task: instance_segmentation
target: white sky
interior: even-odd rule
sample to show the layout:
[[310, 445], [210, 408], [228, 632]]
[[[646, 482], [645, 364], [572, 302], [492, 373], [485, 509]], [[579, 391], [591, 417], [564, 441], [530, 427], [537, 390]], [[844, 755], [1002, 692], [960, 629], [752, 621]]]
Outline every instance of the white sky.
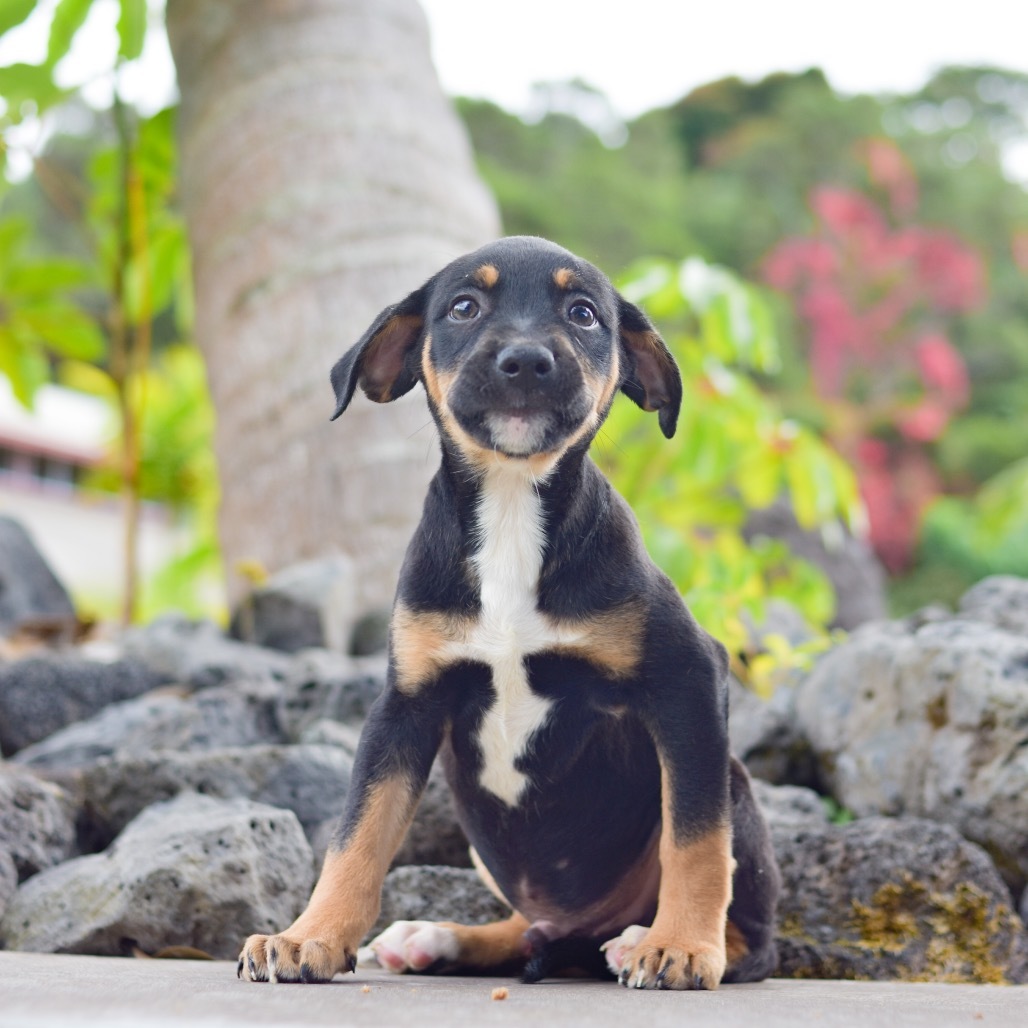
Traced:
[[[935, 69], [947, 64], [992, 64], [1028, 73], [1028, 0], [805, 0], [559, 0], [421, 0], [431, 25], [433, 57], [445, 92], [488, 98], [517, 113], [528, 111], [532, 83], [580, 77], [604, 92], [624, 118], [673, 101], [697, 85], [731, 74], [753, 81], [776, 70], [799, 71], [815, 65], [824, 69], [832, 85], [845, 92], [903, 92], [918, 88]], [[99, 106], [109, 103], [110, 81], [94, 76], [112, 63], [117, 5], [111, 0], [101, 0], [58, 72], [66, 86], [94, 79], [85, 95]], [[160, 24], [162, 0], [150, 0], [154, 18], [143, 61], [128, 70], [122, 95], [151, 111], [165, 105], [174, 93], [174, 71]], [[36, 62], [44, 58], [49, 15], [57, 0], [44, 0], [44, 11], [0, 42], [0, 65], [17, 60]], [[1017, 177], [1028, 179], [1028, 145], [1016, 157]]]
[[584, 0], [521, 0], [502, 4], [483, 0], [421, 0], [431, 23], [435, 64], [447, 93], [491, 98], [511, 110], [524, 110], [531, 82], [581, 77], [607, 94], [618, 112], [628, 117], [679, 98], [695, 86], [730, 74], [754, 80], [774, 71], [822, 66], [833, 86], [845, 92], [898, 92], [916, 89], [938, 66], [985, 63], [1028, 72], [1028, 0], [824, 0], [619, 0], [615, 4]]

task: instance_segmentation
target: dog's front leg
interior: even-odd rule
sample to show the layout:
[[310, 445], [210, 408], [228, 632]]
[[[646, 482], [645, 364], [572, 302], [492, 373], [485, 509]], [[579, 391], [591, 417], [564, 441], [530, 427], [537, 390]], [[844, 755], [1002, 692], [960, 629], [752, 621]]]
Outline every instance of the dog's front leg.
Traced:
[[336, 830], [316, 886], [306, 909], [288, 929], [274, 936], [252, 935], [245, 942], [239, 960], [239, 976], [249, 981], [294, 982], [328, 982], [337, 972], [355, 970], [357, 948], [379, 914], [382, 884], [391, 861], [408, 828], [442, 737], [444, 721], [441, 713], [425, 695], [408, 696], [390, 685], [371, 711], [358, 748], [346, 810]]
[[671, 989], [715, 989], [726, 969], [727, 912], [731, 901], [733, 868], [727, 727], [720, 683], [724, 676], [723, 662], [714, 643], [709, 663], [694, 651], [676, 667], [690, 668], [685, 684], [662, 684], [646, 717], [656, 745], [662, 773], [662, 823], [659, 849], [661, 872], [657, 912], [652, 925], [621, 959], [619, 980], [629, 987]]

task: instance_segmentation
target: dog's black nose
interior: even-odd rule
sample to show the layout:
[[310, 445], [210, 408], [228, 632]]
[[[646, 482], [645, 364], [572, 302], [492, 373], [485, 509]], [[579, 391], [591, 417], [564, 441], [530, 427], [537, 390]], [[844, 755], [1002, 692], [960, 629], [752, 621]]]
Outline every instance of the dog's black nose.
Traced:
[[521, 343], [508, 346], [501, 350], [496, 357], [496, 366], [503, 377], [512, 382], [517, 382], [527, 385], [539, 382], [547, 378], [554, 371], [555, 363], [553, 355], [545, 346]]

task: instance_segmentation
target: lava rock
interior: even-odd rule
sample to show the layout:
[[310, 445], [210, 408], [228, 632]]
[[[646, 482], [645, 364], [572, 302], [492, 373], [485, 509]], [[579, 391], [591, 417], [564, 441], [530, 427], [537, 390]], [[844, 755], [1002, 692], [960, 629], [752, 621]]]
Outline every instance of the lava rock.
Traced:
[[89, 720], [70, 725], [46, 739], [19, 752], [13, 761], [30, 767], [52, 770], [85, 768], [104, 758], [116, 755], [144, 756], [159, 751], [207, 750], [254, 744], [281, 742], [275, 715], [278, 687], [273, 681], [250, 681], [185, 695], [171, 691], [151, 694], [108, 707]]
[[24, 880], [73, 856], [76, 850], [75, 805], [70, 795], [57, 785], [40, 779], [30, 772], [9, 764], [1, 764], [0, 769], [0, 852], [9, 855], [16, 872], [16, 880]]
[[192, 946], [221, 959], [235, 958], [245, 937], [253, 932], [273, 933], [292, 922], [305, 905], [313, 880], [312, 852], [293, 813], [239, 799], [224, 800], [188, 793], [148, 809], [132, 822], [105, 853], [76, 858], [33, 877], [19, 888], [0, 923], [0, 942], [7, 949], [41, 952], [119, 955], [129, 939], [147, 953], [171, 946]]
[[234, 638], [289, 653], [312, 647], [320, 647], [348, 653], [355, 616], [357, 587], [353, 562], [342, 554], [290, 566], [272, 576], [267, 583], [251, 592], [233, 615], [230, 631]]
[[1013, 576], [999, 575], [984, 579], [971, 588], [961, 599], [958, 606], [959, 616], [989, 623], [998, 628], [1021, 635], [1028, 635], [1028, 579]]
[[874, 814], [924, 816], [950, 825], [987, 849], [1016, 896], [1028, 880], [1028, 662], [1028, 637], [975, 620], [953, 619], [878, 623], [864, 627], [822, 658], [796, 692], [797, 722], [815, 752], [819, 779], [839, 802], [859, 816]]
[[167, 614], [145, 626], [129, 630], [123, 635], [121, 643], [126, 656], [138, 660], [169, 681], [199, 690], [239, 681], [272, 679], [284, 680], [290, 665], [289, 657], [276, 651], [226, 638], [217, 625], [209, 621], [195, 621], [178, 614]]
[[75, 610], [71, 598], [36, 547], [25, 528], [16, 520], [6, 516], [0, 516], [0, 637], [8, 636], [26, 622], [41, 618], [75, 619]]
[[395, 868], [387, 875], [383, 890], [380, 916], [367, 937], [372, 939], [396, 920], [452, 921], [474, 925], [504, 919], [510, 916], [510, 909], [492, 894], [472, 869], [430, 866], [404, 866]]
[[920, 819], [875, 818], [860, 819], [844, 826], [772, 827], [775, 850], [784, 881], [778, 908], [778, 977], [997, 983], [1028, 982], [1028, 935], [1011, 906], [1010, 894], [983, 849], [963, 839], [953, 828]]
[[89, 718], [109, 705], [136, 697], [151, 690], [166, 680], [138, 661], [129, 660], [99, 661], [68, 653], [47, 653], [0, 666], [0, 710], [4, 711], [0, 724], [0, 751], [9, 756], [73, 723]]
[[352, 759], [340, 748], [314, 745], [258, 745], [197, 752], [167, 752], [106, 758], [82, 772], [80, 789], [85, 801], [79, 824], [91, 850], [103, 849], [131, 821], [147, 807], [188, 791], [219, 798], [242, 798], [294, 812], [309, 840], [324, 822], [334, 822], [342, 810], [349, 784]]
[[405, 865], [442, 865], [467, 868], [471, 866], [468, 841], [458, 821], [454, 797], [440, 765], [436, 763], [433, 767], [410, 828], [393, 862], [394, 866]]

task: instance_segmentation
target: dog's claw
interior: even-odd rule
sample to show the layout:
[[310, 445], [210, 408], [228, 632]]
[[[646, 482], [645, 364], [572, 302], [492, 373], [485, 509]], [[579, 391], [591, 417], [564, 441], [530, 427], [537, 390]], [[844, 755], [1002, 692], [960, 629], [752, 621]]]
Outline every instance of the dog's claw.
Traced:
[[242, 956], [238, 959], [237, 968], [237, 978], [241, 979], [244, 963]]

